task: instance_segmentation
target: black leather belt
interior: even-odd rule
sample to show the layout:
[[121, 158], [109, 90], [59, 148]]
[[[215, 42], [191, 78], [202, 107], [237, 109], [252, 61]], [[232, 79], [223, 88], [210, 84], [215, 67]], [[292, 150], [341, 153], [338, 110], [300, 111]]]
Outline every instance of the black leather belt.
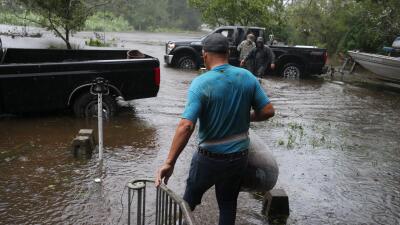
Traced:
[[214, 153], [207, 150], [203, 148], [199, 147], [197, 152], [203, 155], [211, 158], [222, 159], [233, 159], [242, 157], [248, 155], [248, 149], [238, 152], [224, 154], [218, 153]]

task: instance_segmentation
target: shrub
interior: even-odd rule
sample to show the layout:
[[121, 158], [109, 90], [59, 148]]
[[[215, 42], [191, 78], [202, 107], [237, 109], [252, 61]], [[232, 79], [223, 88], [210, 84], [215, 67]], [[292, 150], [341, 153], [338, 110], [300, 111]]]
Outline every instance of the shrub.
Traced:
[[85, 30], [98, 31], [108, 31], [112, 32], [129, 31], [133, 30], [131, 26], [129, 24], [127, 20], [126, 20], [121, 16], [116, 16], [113, 14], [109, 12], [97, 12], [97, 13], [90, 17], [89, 18], [86, 22], [85, 26]]

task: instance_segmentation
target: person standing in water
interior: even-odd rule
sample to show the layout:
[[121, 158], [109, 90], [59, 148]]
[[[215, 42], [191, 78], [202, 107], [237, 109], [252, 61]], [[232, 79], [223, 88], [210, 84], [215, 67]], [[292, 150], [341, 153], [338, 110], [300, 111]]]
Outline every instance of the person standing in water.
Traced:
[[[241, 61], [247, 57], [251, 50], [255, 48], [256, 46], [255, 41], [255, 37], [251, 32], [249, 35], [248, 33], [246, 40], [243, 40], [239, 45], [237, 48], [237, 49], [240, 53], [240, 55], [239, 60]], [[243, 67], [251, 71], [252, 70], [251, 66], [252, 66], [251, 60], [248, 60], [246, 64], [241, 67]]]
[[188, 93], [187, 103], [178, 125], [166, 160], [157, 172], [155, 183], [158, 187], [163, 181], [166, 185], [173, 172], [176, 161], [192, 135], [197, 120], [199, 120], [199, 146], [193, 156], [183, 199], [187, 202], [192, 210], [201, 203], [202, 196], [210, 188], [215, 185], [216, 196], [219, 208], [219, 225], [234, 225], [236, 216], [237, 200], [242, 179], [248, 163], [248, 154], [249, 140], [248, 133], [250, 121], [263, 121], [274, 116], [274, 109], [269, 99], [254, 76], [248, 70], [233, 66], [228, 64], [229, 54], [229, 40], [221, 34], [211, 34], [203, 42], [203, 55], [204, 63], [208, 71], [194, 79], [191, 84]]
[[253, 65], [251, 69], [253, 69], [251, 71], [255, 76], [260, 77], [264, 76], [266, 71], [269, 66], [272, 70], [275, 69], [275, 56], [273, 52], [269, 47], [264, 45], [264, 40], [262, 37], [258, 37], [256, 41], [256, 48], [252, 49], [248, 55], [242, 60], [240, 64], [241, 66], [245, 65], [248, 60], [251, 60]]

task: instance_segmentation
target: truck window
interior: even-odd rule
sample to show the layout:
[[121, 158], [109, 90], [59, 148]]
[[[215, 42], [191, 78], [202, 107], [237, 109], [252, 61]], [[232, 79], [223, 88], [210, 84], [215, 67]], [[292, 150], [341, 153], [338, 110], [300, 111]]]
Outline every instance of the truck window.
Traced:
[[240, 44], [244, 39], [246, 39], [245, 31], [241, 28], [238, 28], [238, 37], [237, 41], [238, 43], [236, 44]]
[[260, 36], [260, 30], [258, 29], [249, 29], [249, 33], [253, 33], [254, 34], [256, 38]]
[[234, 30], [232, 29], [222, 29], [215, 32], [218, 33], [219, 33], [228, 38], [228, 39], [230, 43], [234, 42]]

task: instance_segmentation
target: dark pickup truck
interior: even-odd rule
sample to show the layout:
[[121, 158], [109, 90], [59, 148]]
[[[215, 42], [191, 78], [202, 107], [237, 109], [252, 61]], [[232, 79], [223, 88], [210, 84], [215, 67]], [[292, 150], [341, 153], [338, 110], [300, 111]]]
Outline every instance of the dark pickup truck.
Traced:
[[127, 59], [127, 50], [69, 50], [35, 49], [0, 48], [0, 113], [16, 114], [31, 112], [40, 112], [70, 109], [79, 117], [89, 116], [96, 111], [97, 97], [89, 92], [94, 79], [101, 77], [109, 82], [109, 95], [103, 96], [103, 108], [110, 117], [117, 112], [116, 98], [120, 96], [125, 100], [155, 97], [159, 91], [160, 77], [159, 60], [148, 55], [140, 54], [140, 59]]
[[[294, 47], [273, 45], [269, 45], [275, 54], [276, 58], [275, 62], [276, 66], [275, 73], [281, 74], [286, 77], [299, 77], [303, 75], [317, 74], [321, 74], [326, 72], [325, 64], [327, 59], [327, 50], [310, 46]], [[180, 68], [191, 69], [195, 69], [203, 66], [202, 53], [202, 40], [209, 35], [209, 34], [201, 38], [189, 40], [175, 41], [170, 41], [166, 43], [166, 53], [164, 57], [165, 63]], [[230, 42], [230, 58], [229, 60], [232, 65], [239, 65], [239, 53], [237, 50], [237, 46], [245, 39], [247, 34], [251, 32], [257, 37], [262, 37], [268, 41], [265, 28], [255, 27], [231, 26], [224, 26], [217, 29], [210, 33], [220, 33], [228, 38]]]

